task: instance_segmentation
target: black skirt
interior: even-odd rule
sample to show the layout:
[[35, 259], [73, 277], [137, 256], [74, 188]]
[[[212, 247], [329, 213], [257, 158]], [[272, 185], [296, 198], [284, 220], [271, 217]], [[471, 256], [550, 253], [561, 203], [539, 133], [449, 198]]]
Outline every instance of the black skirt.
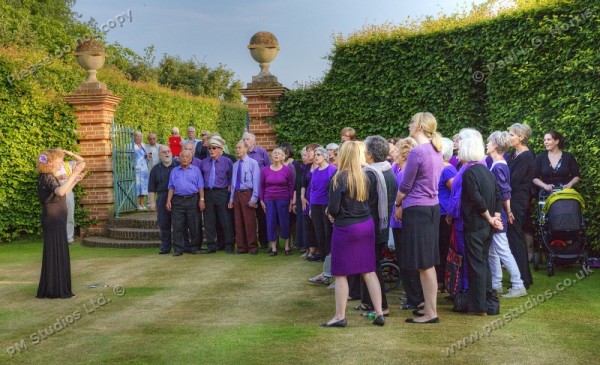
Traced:
[[403, 210], [402, 225], [400, 266], [404, 269], [427, 269], [439, 264], [440, 260], [439, 255], [439, 232], [440, 210], [439, 204], [432, 206], [412, 206]]

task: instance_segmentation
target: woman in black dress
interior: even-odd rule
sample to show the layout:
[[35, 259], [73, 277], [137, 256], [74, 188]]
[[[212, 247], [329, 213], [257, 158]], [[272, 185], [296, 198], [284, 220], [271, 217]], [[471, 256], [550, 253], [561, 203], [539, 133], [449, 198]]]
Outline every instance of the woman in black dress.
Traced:
[[69, 298], [74, 296], [71, 289], [70, 261], [66, 227], [67, 214], [66, 195], [83, 177], [82, 171], [85, 166], [84, 162], [77, 163], [73, 169], [73, 173], [62, 186], [55, 175], [63, 165], [64, 152], [59, 149], [51, 149], [44, 152], [38, 157], [37, 164], [40, 175], [38, 181], [38, 197], [42, 205], [42, 212], [41, 219], [44, 245], [41, 275], [36, 298]]
[[569, 152], [563, 151], [564, 145], [564, 137], [559, 133], [553, 130], [548, 130], [544, 136], [544, 145], [546, 150], [536, 156], [534, 168], [534, 176], [533, 183], [540, 188], [550, 192], [555, 188], [559, 188], [561, 186], [565, 188], [572, 188], [580, 179], [579, 167], [573, 155]]
[[526, 212], [531, 199], [529, 193], [534, 174], [534, 156], [528, 147], [528, 141], [531, 135], [531, 129], [527, 124], [515, 123], [508, 130], [509, 133], [510, 143], [513, 148], [513, 152], [506, 158], [510, 171], [511, 201], [511, 209], [514, 216], [514, 222], [507, 227], [507, 237], [509, 241], [510, 249], [517, 263], [525, 288], [528, 289], [533, 283], [528, 257], [525, 235], [523, 230], [527, 217]]

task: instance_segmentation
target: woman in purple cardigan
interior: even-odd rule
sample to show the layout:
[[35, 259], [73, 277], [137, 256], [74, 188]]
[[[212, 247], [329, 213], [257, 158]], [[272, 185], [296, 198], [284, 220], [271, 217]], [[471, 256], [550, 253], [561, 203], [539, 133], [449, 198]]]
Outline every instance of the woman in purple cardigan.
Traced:
[[402, 221], [403, 229], [401, 244], [402, 255], [400, 263], [400, 267], [404, 269], [418, 269], [423, 290], [424, 298], [424, 307], [421, 318], [408, 318], [405, 322], [422, 324], [439, 322], [436, 307], [436, 300], [438, 287], [436, 273], [434, 265], [439, 264], [439, 252], [438, 248], [440, 211], [438, 196], [438, 184], [443, 166], [441, 151], [442, 147], [441, 136], [436, 132], [437, 122], [434, 116], [426, 111], [414, 115], [409, 126], [410, 136], [416, 140], [418, 145], [409, 152], [401, 186], [396, 197], [395, 219]]
[[270, 256], [277, 256], [277, 251], [278, 239], [277, 228], [279, 227], [281, 238], [285, 240], [285, 254], [289, 255], [291, 251], [289, 243], [290, 235], [290, 223], [289, 225], [290, 213], [293, 203], [294, 180], [292, 170], [287, 166], [283, 165], [285, 155], [282, 149], [277, 148], [272, 151], [272, 164], [264, 168], [261, 173], [260, 192], [260, 200], [262, 208], [265, 212], [267, 223], [267, 233], [271, 248]]

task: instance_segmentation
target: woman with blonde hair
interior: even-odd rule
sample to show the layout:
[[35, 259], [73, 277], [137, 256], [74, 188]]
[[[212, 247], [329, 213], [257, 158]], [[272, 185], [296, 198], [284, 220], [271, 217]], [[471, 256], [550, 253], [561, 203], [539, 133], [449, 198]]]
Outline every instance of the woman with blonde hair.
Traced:
[[85, 166], [85, 162], [76, 162], [71, 174], [61, 186], [56, 174], [63, 166], [64, 151], [58, 149], [49, 149], [38, 156], [37, 163], [39, 174], [37, 190], [39, 200], [42, 205], [42, 213], [41, 217], [43, 240], [43, 253], [41, 274], [36, 298], [69, 298], [74, 296], [71, 287], [71, 281], [70, 260], [67, 233], [67, 211], [66, 196], [84, 176], [82, 172]]
[[385, 322], [382, 309], [382, 302], [380, 285], [375, 270], [375, 228], [369, 205], [369, 185], [367, 177], [361, 166], [365, 163], [364, 148], [364, 143], [355, 141], [345, 141], [340, 149], [338, 173], [333, 177], [329, 189], [329, 195], [328, 214], [334, 225], [332, 237], [331, 252], [331, 272], [336, 278], [335, 294], [336, 302], [336, 315], [329, 321], [320, 325], [324, 327], [346, 327], [347, 323], [345, 314], [349, 291], [347, 275], [362, 274], [370, 294], [376, 316], [373, 324], [383, 326]]
[[438, 184], [443, 166], [442, 157], [442, 145], [441, 136], [436, 132], [437, 126], [437, 121], [431, 113], [423, 112], [414, 115], [409, 126], [409, 133], [419, 144], [409, 152], [404, 170], [403, 180], [397, 195], [395, 204], [396, 208], [395, 215], [396, 220], [402, 221], [403, 231], [401, 242], [401, 248], [402, 252], [400, 264], [401, 268], [411, 270], [418, 269], [424, 296], [424, 306], [421, 318], [408, 318], [405, 322], [422, 324], [439, 322], [436, 307], [436, 300], [438, 287], [435, 266], [440, 261], [438, 248], [440, 211], [438, 196]]

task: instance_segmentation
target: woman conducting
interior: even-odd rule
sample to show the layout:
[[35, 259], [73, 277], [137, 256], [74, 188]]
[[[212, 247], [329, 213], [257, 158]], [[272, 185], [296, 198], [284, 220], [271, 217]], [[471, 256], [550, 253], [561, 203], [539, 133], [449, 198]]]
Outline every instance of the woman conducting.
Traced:
[[83, 177], [82, 171], [85, 166], [85, 162], [79, 162], [74, 166], [72, 173], [61, 186], [55, 174], [63, 167], [64, 152], [59, 149], [49, 149], [38, 156], [37, 165], [40, 174], [38, 180], [38, 197], [42, 207], [42, 213], [41, 217], [43, 240], [43, 254], [41, 274], [36, 298], [69, 298], [75, 296], [72, 292], [69, 249], [67, 235], [67, 213], [66, 196]]

